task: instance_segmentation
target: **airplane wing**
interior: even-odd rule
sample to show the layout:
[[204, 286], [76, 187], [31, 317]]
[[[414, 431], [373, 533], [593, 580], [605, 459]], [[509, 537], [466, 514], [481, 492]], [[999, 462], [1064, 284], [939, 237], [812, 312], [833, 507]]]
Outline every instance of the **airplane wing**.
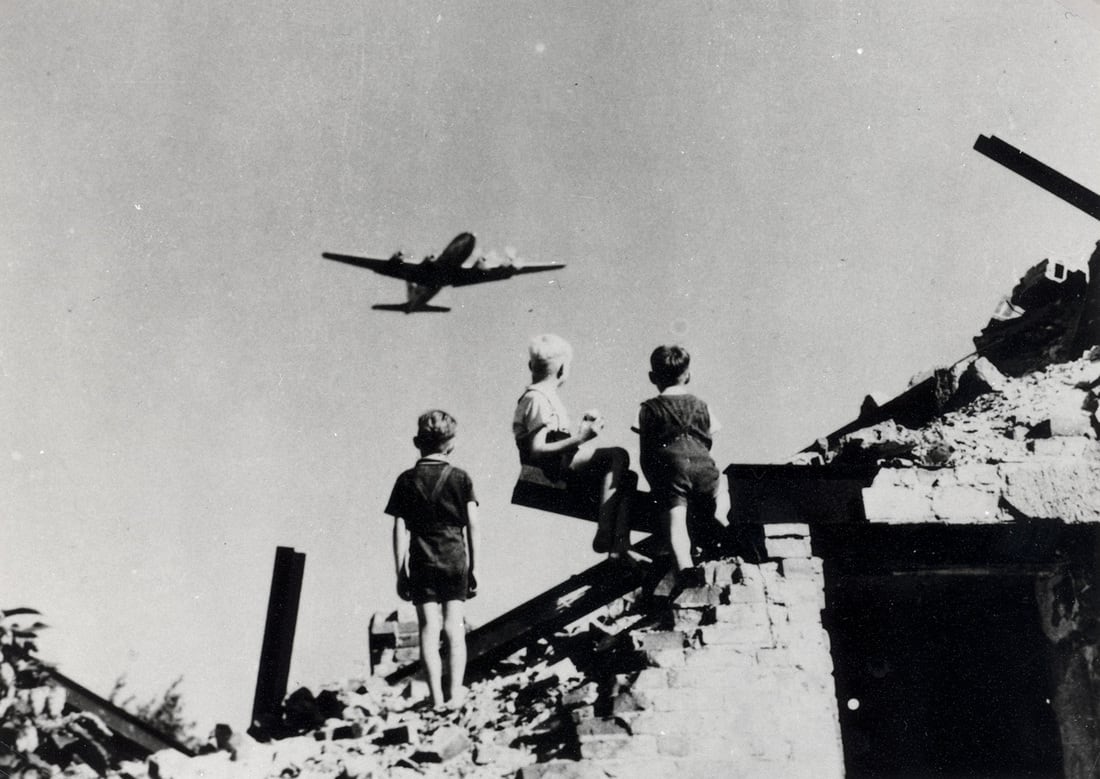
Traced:
[[482, 268], [476, 266], [460, 268], [454, 273], [452, 282], [453, 286], [463, 286], [507, 279], [516, 275], [560, 269], [567, 266], [562, 263], [549, 263], [533, 265], [505, 265]]
[[397, 259], [384, 259], [367, 258], [326, 252], [322, 254], [324, 258], [367, 269], [383, 275], [408, 281], [422, 282], [423, 268], [417, 263], [410, 263]]
[[372, 310], [391, 311], [406, 313], [431, 312], [448, 312], [452, 309], [448, 307], [439, 306], [423, 303], [411, 309], [407, 302], [402, 304], [376, 304], [371, 306]]

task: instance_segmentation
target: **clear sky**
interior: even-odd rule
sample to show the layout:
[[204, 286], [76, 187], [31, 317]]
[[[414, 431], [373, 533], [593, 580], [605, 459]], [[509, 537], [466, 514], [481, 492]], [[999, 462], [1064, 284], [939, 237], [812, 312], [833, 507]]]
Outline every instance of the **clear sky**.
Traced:
[[[527, 338], [549, 330], [570, 339], [577, 353], [573, 377], [562, 394], [574, 412], [598, 406], [609, 418], [605, 441], [637, 450], [629, 425], [648, 387], [646, 358], [656, 344], [679, 341], [694, 352], [694, 386], [725, 424], [714, 452], [720, 463], [780, 461], [854, 417], [866, 392], [898, 393], [911, 375], [959, 358], [1021, 272], [1045, 256], [1083, 264], [1100, 235], [1099, 224], [971, 150], [978, 134], [995, 134], [1094, 189], [1100, 189], [1100, 31], [1054, 0], [1020, 2], [466, 3], [129, 1], [47, 4], [13, 1], [0, 20], [0, 396], [4, 450], [0, 459], [0, 607], [35, 606], [47, 615], [42, 653], [83, 684], [105, 694], [123, 672], [139, 697], [156, 694], [182, 673], [186, 709], [201, 722], [247, 727], [275, 546], [287, 544], [308, 555], [291, 684], [316, 684], [366, 672], [369, 615], [396, 607], [385, 500], [396, 474], [414, 461], [415, 417], [429, 407], [445, 407], [460, 420], [456, 461], [471, 473], [483, 504], [485, 553], [471, 619], [480, 623], [597, 559], [588, 549], [592, 526], [508, 505], [517, 465], [508, 423], [524, 382]], [[401, 283], [321, 259], [322, 251], [378, 256], [430, 254], [467, 229], [485, 250], [515, 246], [530, 261], [568, 262], [566, 270], [440, 294], [452, 314], [406, 316], [369, 310], [372, 303], [404, 300]]]

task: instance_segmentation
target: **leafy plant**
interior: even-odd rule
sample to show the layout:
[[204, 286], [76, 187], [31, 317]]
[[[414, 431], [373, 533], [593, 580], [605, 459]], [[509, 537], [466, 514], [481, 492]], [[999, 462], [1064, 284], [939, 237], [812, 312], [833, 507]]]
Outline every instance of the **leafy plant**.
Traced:
[[103, 743], [113, 735], [100, 719], [92, 714], [73, 710], [66, 706], [66, 691], [52, 683], [42, 664], [33, 656], [37, 651], [36, 639], [39, 631], [48, 626], [37, 620], [39, 611], [24, 607], [0, 611], [0, 774], [49, 777], [76, 760], [86, 763], [101, 775], [106, 775], [109, 759]]
[[122, 675], [116, 679], [109, 697], [110, 702], [128, 711], [151, 725], [164, 735], [170, 736], [183, 745], [196, 751], [202, 742], [194, 733], [195, 722], [188, 719], [185, 715], [180, 687], [183, 680], [182, 676], [176, 678], [163, 693], [143, 703], [137, 703], [135, 696], [131, 695], [123, 699], [126, 686], [126, 676]]

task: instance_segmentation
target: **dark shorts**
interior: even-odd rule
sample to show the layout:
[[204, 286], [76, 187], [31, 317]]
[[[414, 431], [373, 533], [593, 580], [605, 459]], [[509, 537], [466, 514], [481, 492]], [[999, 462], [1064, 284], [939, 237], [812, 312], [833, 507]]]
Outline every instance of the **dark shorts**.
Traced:
[[719, 486], [719, 472], [710, 454], [704, 450], [697, 452], [666, 449], [657, 457], [651, 458], [643, 464], [646, 477], [649, 482], [655, 503], [659, 509], [667, 509], [687, 505], [696, 515], [713, 517], [717, 507], [716, 499]]
[[467, 600], [468, 582], [466, 566], [460, 568], [450, 567], [445, 568], [429, 565], [416, 565], [414, 561], [410, 566], [409, 582], [412, 602], [418, 604], [429, 602], [463, 601]]
[[451, 524], [440, 524], [425, 527], [411, 534], [409, 554], [409, 583], [412, 602], [419, 603], [432, 601], [465, 600], [467, 591], [467, 557], [464, 528]]

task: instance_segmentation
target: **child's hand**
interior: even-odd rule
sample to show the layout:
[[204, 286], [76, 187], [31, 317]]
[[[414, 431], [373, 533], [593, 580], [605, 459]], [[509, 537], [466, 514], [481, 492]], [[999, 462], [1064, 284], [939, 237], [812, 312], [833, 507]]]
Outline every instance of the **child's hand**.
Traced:
[[606, 422], [596, 409], [584, 413], [580, 427], [580, 435], [586, 440], [590, 440], [598, 435], [604, 429]]
[[478, 587], [478, 583], [474, 574], [473, 571], [469, 571], [468, 576], [467, 591], [466, 595], [467, 599], [472, 599], [477, 596]]

